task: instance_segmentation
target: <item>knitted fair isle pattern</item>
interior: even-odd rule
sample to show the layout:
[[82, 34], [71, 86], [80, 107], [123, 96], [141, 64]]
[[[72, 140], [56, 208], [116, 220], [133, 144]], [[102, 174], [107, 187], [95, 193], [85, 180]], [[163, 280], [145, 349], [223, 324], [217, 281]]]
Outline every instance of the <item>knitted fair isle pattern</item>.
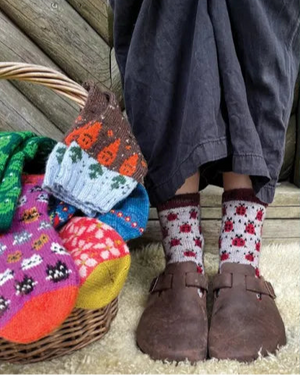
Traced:
[[194, 194], [190, 194], [178, 195], [158, 207], [158, 213], [163, 236], [163, 245], [166, 257], [166, 262], [171, 263], [189, 261], [194, 261], [197, 265], [197, 269], [200, 274], [204, 273], [203, 258], [203, 251], [204, 239], [201, 232], [200, 219], [199, 193]]
[[[98, 163], [78, 146], [75, 141], [68, 148], [60, 144], [56, 146], [49, 158], [47, 168], [54, 166], [57, 168], [56, 173], [45, 174], [44, 185], [49, 190], [59, 199], [76, 207], [89, 216], [96, 216], [97, 213], [106, 213], [118, 203], [127, 197], [138, 184], [134, 179], [122, 175], [103, 166]], [[57, 164], [60, 158], [62, 148], [65, 148], [63, 159], [60, 165]]]
[[71, 312], [75, 304], [78, 292], [79, 278], [74, 262], [67, 251], [63, 247], [58, 235], [50, 224], [47, 214], [48, 194], [41, 189], [42, 176], [28, 176], [23, 179], [22, 192], [10, 231], [0, 237], [0, 337], [14, 342], [27, 343], [37, 340], [47, 335], [59, 326]]
[[222, 270], [222, 265], [227, 262], [251, 265], [255, 268], [257, 277], [259, 274], [259, 261], [261, 248], [263, 223], [266, 215], [266, 205], [259, 201], [254, 195], [252, 189], [238, 189], [223, 193], [222, 216], [222, 221], [221, 232], [219, 240], [220, 262], [220, 270]]
[[63, 142], [68, 146], [74, 141], [95, 160], [100, 164], [121, 175], [131, 177], [138, 182], [142, 183], [147, 171], [147, 165], [128, 122], [123, 115], [120, 109], [114, 94], [110, 92], [102, 92], [95, 84], [87, 83], [86, 88], [90, 92], [85, 106], [76, 120], [74, 125], [67, 134]]
[[59, 143], [51, 155], [47, 164], [44, 187], [55, 196], [80, 209], [88, 216], [94, 216], [98, 213], [107, 213], [117, 204], [130, 195], [138, 183], [142, 183], [147, 170], [147, 165], [128, 123], [125, 119], [112, 93], [103, 93], [94, 85], [88, 85], [89, 95], [85, 106], [76, 120], [74, 125], [65, 138], [63, 143]]
[[48, 213], [50, 221], [53, 227], [57, 230], [59, 229], [69, 221], [76, 214], [78, 210], [73, 206], [66, 203], [60, 200], [55, 198], [52, 195], [48, 208]]
[[150, 204], [148, 195], [146, 189], [142, 184], [138, 184], [138, 185], [127, 198], [120, 202], [112, 209], [108, 213], [102, 214], [96, 216], [99, 220], [107, 224], [117, 231], [125, 241], [140, 237], [144, 233], [148, 221]]
[[[126, 241], [139, 237], [144, 233], [147, 224], [149, 213], [149, 199], [145, 187], [141, 184], [139, 184], [128, 197], [116, 205], [115, 208], [104, 214], [99, 214], [95, 217], [104, 223], [108, 224], [111, 227]], [[74, 216], [78, 215], [79, 213], [75, 207], [57, 199], [51, 199], [51, 206], [48, 211], [51, 222], [55, 229], [59, 229], [69, 221]]]
[[36, 136], [34, 133], [28, 132], [4, 132], [0, 134], [0, 205], [0, 232], [4, 232], [10, 229], [16, 207], [17, 201], [21, 191], [21, 175], [26, 162], [33, 160], [38, 151], [39, 147], [43, 148], [47, 148], [52, 145], [54, 147], [55, 142], [49, 138]]
[[90, 309], [98, 309], [105, 306], [118, 296], [126, 280], [130, 265], [130, 257], [129, 250], [125, 242], [114, 229], [94, 218], [81, 218], [77, 217], [70, 220], [68, 224], [60, 230], [60, 236], [65, 247], [70, 253], [78, 269], [80, 277], [80, 289], [78, 298], [76, 304], [77, 308]]

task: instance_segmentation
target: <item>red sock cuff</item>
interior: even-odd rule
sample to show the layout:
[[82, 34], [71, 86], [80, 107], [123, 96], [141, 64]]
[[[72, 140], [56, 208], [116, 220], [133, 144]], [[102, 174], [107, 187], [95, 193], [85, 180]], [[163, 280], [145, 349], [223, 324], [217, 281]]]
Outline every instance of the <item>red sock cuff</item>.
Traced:
[[246, 188], [242, 188], [240, 189], [236, 189], [225, 191], [222, 196], [222, 203], [234, 200], [241, 200], [256, 203], [261, 205], [265, 207], [269, 207], [267, 206], [269, 205], [259, 200], [256, 196], [253, 190], [253, 189]]
[[165, 202], [157, 206], [157, 209], [159, 212], [162, 211], [169, 209], [192, 206], [199, 206], [200, 204], [200, 194], [198, 193], [191, 193], [187, 194], [183, 194], [177, 195]]

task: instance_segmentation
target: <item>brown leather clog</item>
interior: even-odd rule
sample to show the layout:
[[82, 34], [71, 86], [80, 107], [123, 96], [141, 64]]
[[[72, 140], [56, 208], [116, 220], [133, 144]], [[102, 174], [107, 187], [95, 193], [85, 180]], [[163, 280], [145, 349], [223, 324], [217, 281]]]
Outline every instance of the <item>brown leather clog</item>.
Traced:
[[222, 265], [221, 274], [217, 274], [213, 281], [213, 288], [215, 296], [208, 345], [209, 357], [220, 359], [230, 359], [247, 362], [258, 358], [260, 352], [264, 357], [269, 353], [274, 353], [278, 347], [286, 344], [285, 327], [274, 300], [276, 298], [272, 285], [261, 277], [256, 279], [255, 274], [255, 269], [250, 265], [246, 265], [230, 263], [226, 263]]
[[[147, 305], [141, 317], [137, 330], [137, 343], [141, 350], [149, 355], [153, 359], [173, 361], [182, 361], [186, 359], [192, 362], [196, 362], [207, 358], [207, 341], [208, 327], [206, 307], [207, 280], [205, 276], [197, 273], [197, 265], [193, 262], [181, 262], [170, 264], [166, 267], [165, 271], [152, 282]], [[200, 298], [198, 291], [200, 288], [203, 292], [203, 296]]]

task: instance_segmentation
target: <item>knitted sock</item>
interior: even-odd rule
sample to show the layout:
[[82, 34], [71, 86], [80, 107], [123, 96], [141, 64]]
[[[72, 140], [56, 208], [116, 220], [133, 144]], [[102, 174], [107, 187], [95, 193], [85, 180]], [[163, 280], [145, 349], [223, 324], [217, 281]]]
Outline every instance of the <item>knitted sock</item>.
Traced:
[[59, 230], [63, 226], [75, 215], [78, 210], [73, 206], [53, 197], [51, 197], [48, 208], [48, 213], [50, 221], [53, 227], [57, 230]]
[[[143, 234], [147, 224], [149, 213], [149, 198], [145, 188], [142, 184], [139, 184], [128, 197], [116, 205], [115, 208], [104, 214], [99, 214], [95, 217], [104, 223], [108, 224], [111, 227], [126, 241], [139, 237]], [[55, 198], [52, 195], [49, 205], [49, 210], [48, 212], [52, 226], [57, 230], [63, 227], [72, 217], [78, 213], [78, 211], [75, 207]]]
[[[137, 185], [136, 181], [100, 165], [77, 145], [76, 142], [72, 142], [66, 150], [59, 172], [54, 184], [56, 190], [51, 189], [51, 192], [58, 198], [76, 207], [89, 216], [94, 216], [100, 212], [106, 213], [120, 201], [126, 198]], [[47, 177], [45, 177], [45, 186], [49, 191]], [[60, 147], [59, 143], [56, 147]], [[48, 160], [51, 162], [52, 158]]]
[[1, 132], [0, 135], [0, 179], [4, 178], [3, 177], [3, 173], [6, 165], [10, 157], [23, 141], [34, 136], [34, 133], [28, 132]]
[[178, 195], [158, 207], [158, 213], [163, 236], [163, 245], [166, 257], [167, 264], [170, 263], [190, 261], [195, 262], [199, 273], [204, 273], [203, 260], [203, 250], [204, 241], [200, 225], [200, 216], [199, 193], [189, 194]]
[[49, 149], [49, 152], [54, 147], [55, 141], [45, 137], [37, 137], [34, 133], [28, 132], [20, 132], [14, 133], [5, 132], [0, 134], [0, 178], [2, 179], [0, 183], [0, 232], [8, 231], [11, 225], [19, 196], [21, 191], [21, 176], [25, 162], [33, 160], [40, 148], [43, 149]]
[[88, 85], [89, 94], [87, 102], [72, 128], [64, 139], [64, 143], [59, 143], [53, 151], [48, 161], [44, 183], [45, 188], [58, 198], [82, 210], [86, 215], [94, 216], [98, 213], [106, 213], [131, 193], [138, 183], [142, 183], [147, 170], [147, 166], [139, 147], [132, 133], [129, 125], [122, 114], [114, 95], [108, 92], [103, 93], [94, 85]]
[[42, 176], [28, 176], [23, 179], [23, 187], [18, 209], [16, 211], [11, 229], [8, 233], [1, 236], [0, 241], [1, 260], [0, 265], [0, 337], [14, 342], [27, 343], [35, 341], [47, 335], [55, 329], [65, 320], [72, 310], [75, 304], [78, 291], [79, 278], [73, 260], [62, 246], [58, 235], [52, 227], [47, 216], [48, 194], [41, 190]]
[[262, 203], [255, 195], [252, 189], [235, 189], [223, 193], [222, 202], [222, 210], [223, 216], [222, 220], [221, 233], [219, 240], [220, 262], [220, 271], [224, 262], [238, 263], [251, 265], [255, 268], [257, 277], [259, 277], [259, 260], [261, 245], [261, 240], [263, 223], [266, 213], [267, 204]]
[[94, 218], [77, 218], [72, 219], [60, 232], [60, 236], [65, 247], [71, 254], [78, 268], [80, 279], [80, 289], [78, 298], [76, 303], [76, 307], [87, 309], [98, 309], [105, 306], [118, 296], [125, 282], [130, 266], [130, 257], [128, 248], [123, 240], [114, 229]]
[[112, 227], [126, 241], [136, 238], [142, 235], [146, 227], [149, 215], [149, 198], [145, 188], [142, 184], [138, 184], [138, 185], [127, 198], [120, 202], [111, 210], [107, 213], [97, 215], [96, 218]]

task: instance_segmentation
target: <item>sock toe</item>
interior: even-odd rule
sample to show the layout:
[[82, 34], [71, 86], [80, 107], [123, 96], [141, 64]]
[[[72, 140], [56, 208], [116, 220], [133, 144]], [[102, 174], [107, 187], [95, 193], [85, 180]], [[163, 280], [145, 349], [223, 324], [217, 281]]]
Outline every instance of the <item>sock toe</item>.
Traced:
[[11, 320], [0, 330], [0, 337], [13, 342], [25, 344], [36, 341], [46, 336], [59, 327], [70, 314], [75, 305], [76, 300], [78, 293], [78, 287], [73, 286], [69, 286], [64, 288], [50, 292], [47, 292], [40, 295], [27, 302], [19, 312], [13, 316]]

